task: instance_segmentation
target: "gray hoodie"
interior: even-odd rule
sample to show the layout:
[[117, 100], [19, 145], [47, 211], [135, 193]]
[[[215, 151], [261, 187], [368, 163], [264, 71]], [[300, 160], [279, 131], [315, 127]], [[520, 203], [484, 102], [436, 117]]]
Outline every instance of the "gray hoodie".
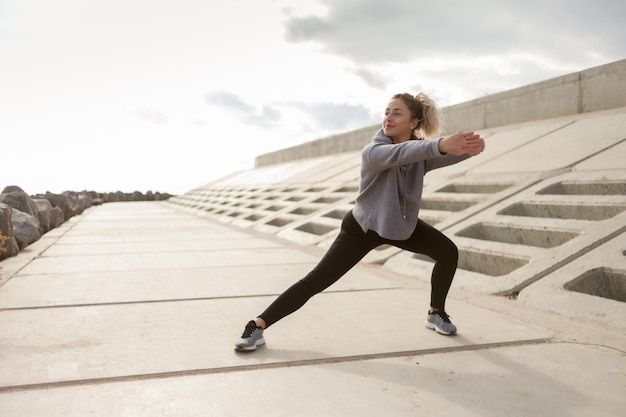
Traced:
[[363, 149], [362, 156], [360, 190], [355, 202], [353, 214], [363, 231], [372, 230], [384, 238], [395, 240], [407, 240], [416, 228], [423, 186], [423, 176], [430, 170], [454, 164], [468, 158], [468, 155], [460, 156], [446, 155], [439, 152], [439, 142], [441, 138], [437, 140], [412, 140], [394, 145], [390, 138], [384, 135], [382, 128], [375, 135], [372, 142]]

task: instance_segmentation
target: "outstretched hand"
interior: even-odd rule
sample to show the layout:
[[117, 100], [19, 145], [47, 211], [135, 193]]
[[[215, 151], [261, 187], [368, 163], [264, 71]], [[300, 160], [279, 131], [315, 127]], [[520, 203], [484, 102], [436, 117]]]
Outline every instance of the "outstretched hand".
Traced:
[[480, 137], [480, 135], [470, 131], [464, 132], [459, 130], [458, 132], [442, 139], [439, 143], [439, 152], [455, 155], [466, 155], [473, 156], [477, 155], [483, 151], [485, 146], [483, 138]]

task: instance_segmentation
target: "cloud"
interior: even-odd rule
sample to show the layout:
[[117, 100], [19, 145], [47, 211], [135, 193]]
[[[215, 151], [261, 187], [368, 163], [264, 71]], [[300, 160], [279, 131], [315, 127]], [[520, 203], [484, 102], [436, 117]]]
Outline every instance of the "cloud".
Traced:
[[378, 122], [378, 118], [373, 117], [369, 109], [361, 105], [355, 105], [344, 103], [315, 102], [317, 103], [292, 103], [294, 107], [309, 115], [316, 125], [321, 130], [340, 130], [371, 125]]
[[145, 109], [141, 110], [137, 110], [130, 113], [140, 118], [147, 121], [158, 124], [165, 124], [169, 122], [170, 118], [168, 115], [158, 110], [152, 109]]
[[237, 95], [226, 91], [219, 91], [209, 93], [204, 96], [205, 100], [209, 105], [219, 107], [231, 114], [236, 119], [242, 123], [256, 126], [264, 128], [269, 128], [277, 126], [282, 117], [281, 113], [276, 107], [269, 105], [264, 105], [259, 108], [248, 103], [244, 99]]
[[442, 1], [391, 0], [384, 2], [377, 0], [345, 0], [341, 2], [321, 0], [327, 7], [327, 13], [322, 15], [289, 16], [285, 24], [287, 40], [291, 42], [311, 42], [319, 44], [327, 52], [350, 59], [354, 63], [365, 65], [388, 62], [407, 62], [431, 56], [455, 57], [460, 61], [480, 56], [527, 53], [552, 60], [586, 66], [591, 58], [602, 57], [609, 61], [622, 59], [626, 54], [626, 26], [621, 21], [626, 12], [626, 2], [603, 0], [592, 2], [584, 0], [528, 0], [524, 2], [501, 2], [489, 0], [476, 0], [472, 2], [457, 0]]
[[218, 107], [226, 111], [243, 124], [253, 124], [268, 129], [280, 130], [286, 121], [282, 114], [289, 114], [289, 124], [298, 126], [293, 129], [303, 133], [325, 133], [370, 125], [379, 122], [378, 118], [373, 117], [370, 110], [364, 106], [345, 103], [317, 102], [308, 102], [296, 100], [265, 104], [261, 106], [253, 106], [237, 95], [226, 91], [219, 91], [206, 94], [205, 99], [209, 105]]
[[[308, 120], [314, 123], [314, 130], [331, 131], [367, 125], [377, 122], [378, 119], [373, 118], [369, 109], [362, 105], [356, 105], [345, 103], [291, 101], [287, 102], [266, 104], [259, 107], [251, 105], [238, 95], [225, 91], [217, 91], [205, 95], [204, 98], [209, 105], [219, 107], [227, 112], [240, 122], [246, 124], [253, 124], [266, 128], [279, 128], [283, 119], [283, 113], [289, 111], [292, 123], [296, 122], [300, 124], [301, 129], [310, 130], [304, 126], [309, 126]], [[301, 112], [301, 118], [293, 115], [293, 110]]]
[[193, 126], [201, 127], [205, 127], [208, 125], [206, 121], [199, 119], [195, 119], [190, 122], [190, 124]]
[[209, 93], [205, 95], [205, 99], [210, 105], [221, 106], [233, 111], [238, 111], [246, 113], [253, 112], [254, 110], [252, 106], [248, 104], [240, 97], [232, 93], [222, 91], [216, 92]]
[[381, 75], [373, 71], [367, 69], [363, 67], [358, 68], [351, 71], [364, 81], [368, 85], [373, 88], [384, 90], [387, 88], [387, 82], [385, 78]]

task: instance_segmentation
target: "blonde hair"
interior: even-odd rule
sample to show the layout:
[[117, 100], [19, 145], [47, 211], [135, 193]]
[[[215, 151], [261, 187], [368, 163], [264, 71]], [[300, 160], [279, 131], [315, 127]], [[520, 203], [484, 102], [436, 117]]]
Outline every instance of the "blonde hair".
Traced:
[[401, 99], [407, 106], [413, 118], [419, 119], [418, 125], [412, 134], [417, 138], [416, 131], [421, 133], [420, 137], [431, 138], [436, 136], [442, 131], [442, 125], [441, 112], [433, 99], [423, 92], [419, 92], [416, 96], [406, 93], [395, 94], [391, 99]]

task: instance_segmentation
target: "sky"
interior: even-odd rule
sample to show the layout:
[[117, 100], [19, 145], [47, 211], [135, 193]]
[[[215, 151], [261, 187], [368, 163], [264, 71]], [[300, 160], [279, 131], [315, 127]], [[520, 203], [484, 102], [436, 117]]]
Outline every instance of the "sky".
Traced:
[[384, 109], [391, 94], [426, 91], [443, 107], [605, 64], [626, 58], [626, 3], [622, 0], [528, 0], [522, 1], [486, 0], [338, 0], [0, 0], [0, 189], [15, 184], [29, 193], [93, 190], [99, 192], [166, 192], [178, 195], [235, 172], [252, 168], [258, 155], [335, 134], [381, 123]]

